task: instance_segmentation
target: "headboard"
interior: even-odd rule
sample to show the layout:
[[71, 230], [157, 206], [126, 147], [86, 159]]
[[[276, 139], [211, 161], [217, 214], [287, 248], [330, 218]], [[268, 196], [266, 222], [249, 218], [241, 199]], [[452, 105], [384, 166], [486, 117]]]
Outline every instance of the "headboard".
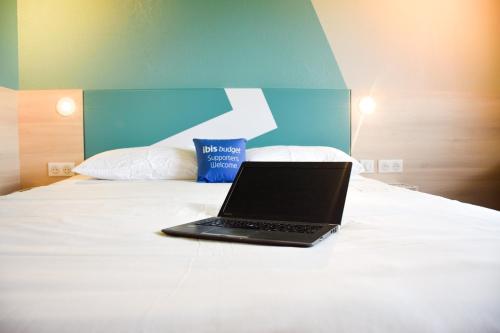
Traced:
[[326, 89], [273, 89], [243, 88], [211, 89], [195, 88], [191, 89], [119, 90], [84, 90], [84, 128], [85, 158], [110, 149], [158, 144], [186, 147], [192, 147], [192, 137], [207, 138], [227, 138], [244, 137], [248, 139], [248, 147], [255, 147], [273, 145], [313, 145], [332, 146], [349, 153], [350, 149], [350, 90]]

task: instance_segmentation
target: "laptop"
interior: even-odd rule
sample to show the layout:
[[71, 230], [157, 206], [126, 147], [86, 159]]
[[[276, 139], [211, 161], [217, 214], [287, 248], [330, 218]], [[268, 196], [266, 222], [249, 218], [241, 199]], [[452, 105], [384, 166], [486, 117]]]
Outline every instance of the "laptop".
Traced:
[[213, 217], [161, 230], [166, 235], [237, 242], [287, 246], [311, 247], [338, 230], [341, 222], [348, 187], [352, 163], [348, 162], [244, 162], [241, 166], [217, 217]]

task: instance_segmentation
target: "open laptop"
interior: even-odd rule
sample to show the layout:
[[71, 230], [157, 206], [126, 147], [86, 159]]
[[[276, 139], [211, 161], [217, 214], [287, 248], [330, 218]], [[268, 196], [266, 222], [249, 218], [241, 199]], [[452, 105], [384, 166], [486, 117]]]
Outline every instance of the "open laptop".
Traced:
[[340, 226], [348, 187], [352, 163], [348, 162], [243, 162], [217, 217], [209, 218], [161, 230], [167, 235], [271, 245], [310, 247], [337, 231]]

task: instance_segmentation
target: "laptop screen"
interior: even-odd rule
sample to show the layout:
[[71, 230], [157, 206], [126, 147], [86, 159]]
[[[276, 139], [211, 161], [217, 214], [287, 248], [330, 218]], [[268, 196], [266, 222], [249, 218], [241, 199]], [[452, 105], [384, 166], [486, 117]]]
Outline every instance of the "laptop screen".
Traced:
[[248, 162], [243, 165], [239, 175], [228, 196], [218, 216], [269, 220], [340, 224], [350, 173], [351, 163], [339, 162]]

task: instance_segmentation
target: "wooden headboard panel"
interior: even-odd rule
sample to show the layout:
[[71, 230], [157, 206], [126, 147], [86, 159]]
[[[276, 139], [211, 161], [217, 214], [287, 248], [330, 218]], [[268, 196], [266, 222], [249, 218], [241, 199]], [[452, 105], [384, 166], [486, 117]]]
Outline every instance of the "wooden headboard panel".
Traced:
[[249, 147], [272, 145], [323, 145], [336, 147], [350, 153], [350, 90], [320, 89], [244, 89], [174, 89], [140, 90], [84, 90], [84, 133], [86, 158], [106, 150], [120, 148], [164, 143], [176, 146], [191, 146], [192, 137], [216, 138], [243, 137], [247, 138]]

